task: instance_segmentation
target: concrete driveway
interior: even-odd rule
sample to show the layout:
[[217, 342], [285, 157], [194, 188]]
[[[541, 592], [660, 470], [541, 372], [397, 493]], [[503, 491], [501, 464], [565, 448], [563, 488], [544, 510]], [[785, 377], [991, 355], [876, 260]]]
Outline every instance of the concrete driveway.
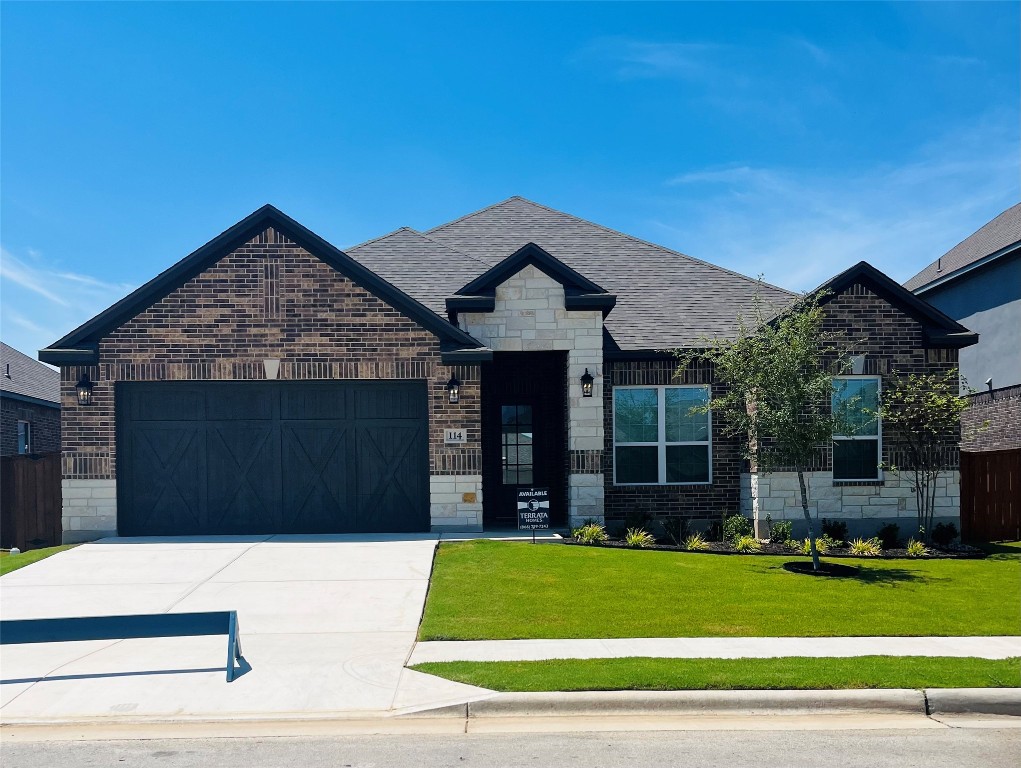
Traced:
[[486, 696], [489, 692], [403, 669], [414, 647], [438, 535], [292, 536], [108, 539], [79, 546], [0, 578], [0, 597], [4, 619], [118, 614], [237, 610], [244, 657], [252, 668], [228, 685], [225, 680], [226, 637], [215, 636], [3, 646], [0, 674], [0, 718], [4, 723], [112, 718], [190, 718], [321, 716], [358, 717], [414, 711]]

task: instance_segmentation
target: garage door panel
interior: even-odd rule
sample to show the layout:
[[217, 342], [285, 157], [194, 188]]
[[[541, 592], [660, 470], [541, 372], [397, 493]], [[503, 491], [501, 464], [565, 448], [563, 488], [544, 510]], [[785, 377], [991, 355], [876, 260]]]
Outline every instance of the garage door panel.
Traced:
[[210, 421], [247, 421], [270, 420], [275, 419], [277, 391], [273, 388], [260, 383], [252, 383], [242, 386], [210, 386], [206, 396], [206, 415]]
[[195, 479], [202, 474], [205, 457], [201, 430], [190, 424], [170, 426], [147, 424], [132, 433], [122, 460], [133, 467], [126, 493], [131, 508], [139, 512], [129, 520], [125, 535], [132, 535], [138, 530], [151, 531], [155, 534], [165, 534], [181, 527], [198, 531], [204, 526], [203, 511], [205, 504], [202, 487]]
[[118, 496], [119, 531], [133, 535], [422, 531], [429, 529], [427, 392], [424, 382], [262, 381], [258, 382], [217, 382], [121, 383], [117, 384]]
[[285, 530], [315, 533], [354, 529], [354, 516], [348, 502], [349, 492], [348, 422], [320, 422], [285, 422], [282, 427], [282, 448], [283, 474], [287, 482], [282, 501]]
[[260, 422], [213, 422], [208, 425], [207, 440], [207, 466], [205, 476], [208, 486], [208, 533], [264, 533], [279, 530], [280, 525], [279, 494], [279, 444], [275, 429]]
[[280, 392], [280, 417], [285, 420], [327, 420], [346, 419], [349, 395], [348, 387], [338, 386], [334, 383], [303, 383], [294, 387], [285, 387]]
[[359, 527], [369, 531], [372, 525], [379, 525], [379, 510], [388, 510], [384, 530], [397, 531], [422, 530], [422, 520], [428, 521], [428, 488], [422, 479], [428, 476], [421, 470], [427, 459], [424, 449], [424, 429], [419, 426], [390, 423], [382, 426], [375, 424], [368, 425], [362, 422], [357, 430], [355, 468], [357, 495], [357, 515]]

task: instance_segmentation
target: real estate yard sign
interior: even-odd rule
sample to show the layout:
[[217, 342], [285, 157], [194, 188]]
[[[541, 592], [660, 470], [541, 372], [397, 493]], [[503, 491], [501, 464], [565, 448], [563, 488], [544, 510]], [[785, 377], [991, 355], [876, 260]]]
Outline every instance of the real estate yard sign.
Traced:
[[550, 529], [549, 488], [534, 488], [522, 487], [517, 489], [517, 504], [518, 530], [532, 530], [534, 543], [535, 529]]

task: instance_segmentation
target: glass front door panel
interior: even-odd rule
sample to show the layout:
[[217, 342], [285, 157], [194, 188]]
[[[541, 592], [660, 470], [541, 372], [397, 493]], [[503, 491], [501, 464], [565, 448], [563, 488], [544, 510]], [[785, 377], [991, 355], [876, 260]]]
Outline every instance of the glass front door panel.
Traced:
[[502, 461], [503, 485], [531, 485], [533, 481], [533, 436], [532, 407], [527, 405], [506, 405], [501, 407]]

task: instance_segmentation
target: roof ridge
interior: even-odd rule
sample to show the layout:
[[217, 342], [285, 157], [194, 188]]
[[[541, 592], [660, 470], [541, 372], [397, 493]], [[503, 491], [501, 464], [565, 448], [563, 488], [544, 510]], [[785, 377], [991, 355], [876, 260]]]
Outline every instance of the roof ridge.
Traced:
[[623, 237], [632, 241], [670, 253], [688, 260], [758, 285], [765, 285], [796, 297], [797, 293], [772, 284], [717, 265], [713, 263], [652, 242], [583, 218], [579, 216], [552, 208], [542, 204], [519, 198], [545, 210], [565, 216], [595, 227], [606, 232]]
[[384, 234], [357, 244], [346, 247], [344, 250], [349, 251], [380, 241], [403, 231], [408, 231], [417, 234], [422, 234], [411, 227], [402, 226], [385, 234]]
[[436, 226], [424, 231], [423, 234], [427, 235], [445, 227], [455, 224], [508, 203], [514, 200], [518, 200], [535, 204], [517, 194], [506, 199], [461, 216], [455, 219]]
[[518, 195], [515, 195], [505, 200], [428, 230], [427, 233], [431, 233], [515, 200], [527, 203], [535, 207], [594, 227], [605, 232], [675, 255], [693, 262], [733, 276], [754, 284], [763, 285], [796, 297], [797, 293], [775, 285], [720, 266], [675, 250], [583, 218], [533, 201]]
[[430, 237], [427, 233], [421, 232], [415, 232], [421, 237], [458, 255], [472, 260], [482, 265], [488, 269], [495, 265], [491, 264], [480, 258], [454, 248], [448, 244], [442, 242]]

